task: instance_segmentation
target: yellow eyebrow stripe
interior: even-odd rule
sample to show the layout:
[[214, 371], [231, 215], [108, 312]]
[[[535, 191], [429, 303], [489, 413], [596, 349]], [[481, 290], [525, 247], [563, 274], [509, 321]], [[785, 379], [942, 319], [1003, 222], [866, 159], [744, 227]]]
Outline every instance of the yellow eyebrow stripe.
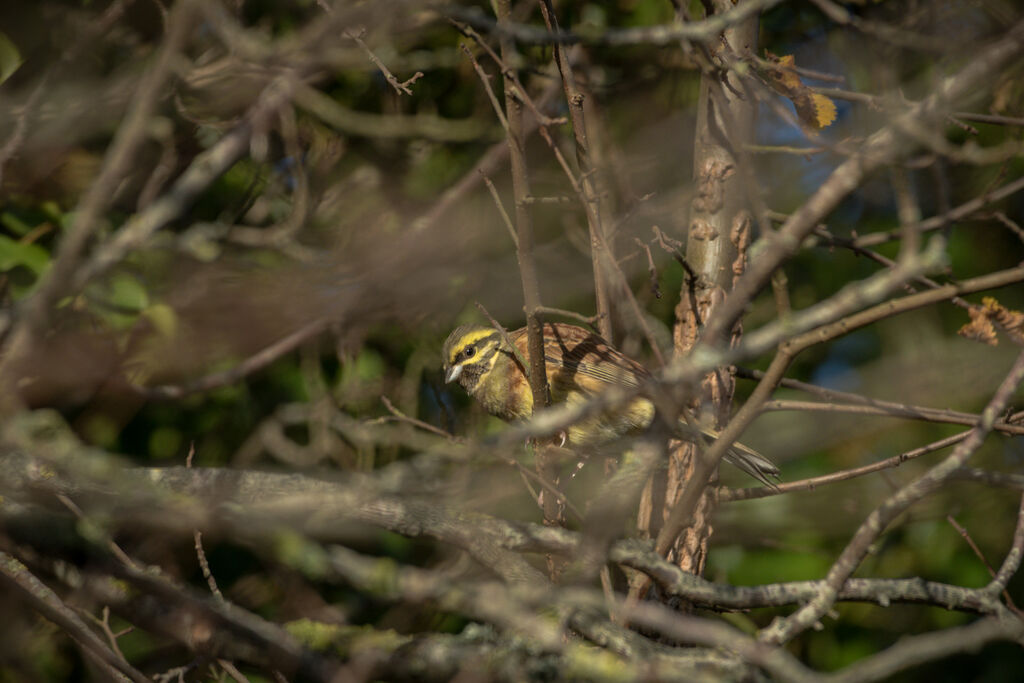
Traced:
[[480, 341], [491, 337], [497, 335], [496, 330], [486, 329], [480, 329], [471, 331], [462, 336], [461, 340], [458, 346], [452, 348], [449, 363], [454, 364], [458, 361], [459, 353], [469, 345], [476, 344]]

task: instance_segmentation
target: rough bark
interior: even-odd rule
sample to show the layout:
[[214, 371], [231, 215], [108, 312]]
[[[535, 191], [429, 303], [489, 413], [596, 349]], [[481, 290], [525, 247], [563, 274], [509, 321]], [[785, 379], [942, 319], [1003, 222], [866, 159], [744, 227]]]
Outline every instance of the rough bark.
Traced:
[[[752, 221], [736, 151], [752, 138], [756, 105], [742, 96], [743, 89], [734, 71], [706, 68], [702, 77], [694, 152], [694, 181], [696, 190], [687, 227], [686, 259], [695, 277], [685, 279], [676, 311], [674, 350], [677, 355], [687, 355], [698, 339], [703, 325], [743, 270]], [[695, 444], [679, 443], [672, 451], [666, 477], [661, 485], [653, 482], [641, 510], [640, 527], [655, 536], [691, 475], [697, 450]], [[699, 575], [704, 569], [708, 539], [712, 533], [711, 516], [715, 506], [713, 487], [707, 487], [695, 512], [694, 521], [675, 541], [668, 558], [684, 570]], [[700, 418], [715, 421], [720, 427], [729, 417], [735, 379], [727, 368], [704, 376], [700, 395], [692, 397], [687, 408]], [[756, 51], [757, 16], [726, 31], [711, 56], [715, 60], [748, 50]], [[732, 0], [714, 0], [716, 14], [732, 8]]]

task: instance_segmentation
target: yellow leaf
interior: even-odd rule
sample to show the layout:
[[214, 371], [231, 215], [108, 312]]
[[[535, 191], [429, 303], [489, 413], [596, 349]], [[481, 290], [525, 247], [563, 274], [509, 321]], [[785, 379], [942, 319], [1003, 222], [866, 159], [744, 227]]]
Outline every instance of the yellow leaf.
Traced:
[[1001, 329], [1014, 343], [1024, 345], [1024, 313], [1007, 308], [1002, 305], [993, 297], [984, 297], [981, 306], [972, 306], [968, 312], [972, 322], [964, 325], [958, 332], [961, 336], [991, 345], [998, 345], [997, 329]]
[[815, 106], [815, 124], [817, 128], [822, 128], [826, 127], [835, 121], [837, 111], [834, 102], [829, 98], [819, 93], [814, 93], [812, 98]]
[[770, 65], [764, 72], [770, 85], [778, 92], [791, 100], [801, 121], [804, 125], [819, 129], [827, 126], [834, 122], [836, 117], [836, 106], [830, 98], [819, 93], [815, 93], [801, 81], [795, 70], [795, 59], [793, 55], [776, 56], [768, 53], [767, 58]]

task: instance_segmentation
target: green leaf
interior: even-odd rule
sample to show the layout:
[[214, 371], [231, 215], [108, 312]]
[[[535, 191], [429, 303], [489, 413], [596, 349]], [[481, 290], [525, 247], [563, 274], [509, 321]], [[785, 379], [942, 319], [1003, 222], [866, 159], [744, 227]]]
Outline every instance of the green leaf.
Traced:
[[8, 271], [19, 266], [23, 266], [29, 269], [38, 276], [43, 272], [49, 263], [50, 258], [48, 252], [43, 248], [35, 244], [27, 244], [16, 241], [4, 235], [0, 235], [0, 271]]
[[142, 314], [149, 319], [153, 326], [160, 335], [168, 339], [173, 338], [179, 329], [178, 316], [174, 309], [168, 305], [163, 303], [156, 303], [144, 310]]
[[0, 32], [0, 83], [6, 81], [20, 66], [24, 62], [18, 49], [4, 33]]
[[355, 360], [355, 375], [362, 381], [372, 381], [383, 377], [387, 366], [385, 359], [377, 352], [372, 349], [363, 349]]
[[136, 278], [126, 274], [118, 274], [112, 279], [109, 300], [111, 304], [123, 309], [138, 311], [144, 310], [149, 304], [148, 292]]
[[155, 459], [169, 459], [178, 455], [180, 451], [184, 439], [181, 432], [173, 427], [162, 426], [154, 429], [150, 435], [148, 445], [150, 455]]
[[0, 224], [19, 236], [23, 236], [27, 234], [32, 230], [32, 226], [25, 222], [12, 212], [3, 212], [0, 216]]

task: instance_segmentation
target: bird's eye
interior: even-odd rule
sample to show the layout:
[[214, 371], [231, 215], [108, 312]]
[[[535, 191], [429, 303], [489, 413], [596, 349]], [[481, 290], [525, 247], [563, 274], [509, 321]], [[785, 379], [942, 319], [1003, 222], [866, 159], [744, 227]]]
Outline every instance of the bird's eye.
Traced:
[[468, 359], [474, 356], [476, 350], [474, 346], [468, 346], [463, 353], [464, 357]]

